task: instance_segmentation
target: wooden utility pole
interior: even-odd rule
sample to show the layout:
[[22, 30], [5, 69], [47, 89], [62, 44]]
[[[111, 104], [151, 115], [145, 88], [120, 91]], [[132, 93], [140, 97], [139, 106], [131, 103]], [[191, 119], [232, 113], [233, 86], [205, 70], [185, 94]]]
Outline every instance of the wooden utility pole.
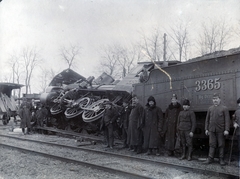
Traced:
[[167, 34], [165, 32], [163, 38], [164, 38], [163, 51], [163, 57], [165, 63], [166, 60], [166, 38]]

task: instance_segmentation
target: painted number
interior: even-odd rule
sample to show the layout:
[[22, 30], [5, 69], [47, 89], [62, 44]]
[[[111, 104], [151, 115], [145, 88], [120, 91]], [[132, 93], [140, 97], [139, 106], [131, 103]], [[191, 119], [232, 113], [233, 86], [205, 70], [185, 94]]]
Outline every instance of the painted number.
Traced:
[[220, 81], [219, 83], [220, 78], [217, 78], [213, 79], [203, 80], [199, 81], [198, 79], [195, 83], [196, 85], [196, 91], [202, 91], [200, 90], [204, 91], [207, 90], [220, 89], [221, 85]]

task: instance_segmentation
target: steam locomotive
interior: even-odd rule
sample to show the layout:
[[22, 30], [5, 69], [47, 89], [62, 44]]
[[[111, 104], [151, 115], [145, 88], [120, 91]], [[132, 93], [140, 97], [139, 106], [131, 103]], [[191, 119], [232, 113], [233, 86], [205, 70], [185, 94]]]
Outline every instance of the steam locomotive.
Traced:
[[[78, 128], [90, 124], [94, 124], [102, 117], [104, 110], [103, 103], [109, 100], [113, 102], [116, 106], [120, 105], [123, 99], [131, 100], [131, 96], [134, 94], [140, 99], [140, 103], [144, 106], [149, 96], [154, 96], [158, 105], [164, 112], [170, 102], [173, 93], [177, 95], [180, 103], [186, 98], [190, 100], [191, 104], [191, 109], [195, 112], [197, 120], [197, 126], [194, 137], [200, 139], [206, 138], [204, 131], [205, 117], [209, 106], [212, 105], [212, 97], [213, 93], [219, 93], [221, 98], [221, 102], [228, 107], [231, 117], [237, 106], [236, 101], [240, 96], [240, 48], [221, 51], [192, 59], [185, 62], [173, 61], [159, 61], [139, 62], [137, 66], [124, 78], [120, 81], [116, 81], [106, 74], [102, 75], [94, 81], [92, 77], [86, 79], [82, 77], [79, 81], [79, 76], [72, 78], [71, 83], [64, 88], [57, 86], [49, 86], [49, 91], [41, 96], [42, 100], [50, 105], [52, 115], [59, 115], [55, 118], [65, 118], [72, 126], [72, 128]], [[144, 70], [147, 71], [148, 77], [141, 81], [141, 76]], [[99, 130], [96, 125], [93, 131]], [[61, 83], [65, 80], [60, 79]], [[231, 129], [230, 134], [233, 134]]]

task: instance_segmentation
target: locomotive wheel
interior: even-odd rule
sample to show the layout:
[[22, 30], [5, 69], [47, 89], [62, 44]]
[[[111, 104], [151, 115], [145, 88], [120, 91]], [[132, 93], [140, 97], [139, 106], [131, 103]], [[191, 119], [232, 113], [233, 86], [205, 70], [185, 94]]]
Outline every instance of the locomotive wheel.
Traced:
[[60, 101], [61, 104], [67, 106], [65, 107], [70, 107], [73, 103], [73, 102], [79, 98], [78, 91], [77, 93], [76, 89], [73, 89], [69, 91], [64, 94], [61, 99], [61, 103]]
[[52, 115], [56, 115], [62, 112], [62, 109], [60, 104], [54, 104], [53, 107], [50, 108], [50, 111]]
[[90, 105], [83, 113], [82, 116], [84, 122], [91, 122], [95, 121], [101, 117], [102, 117], [103, 113], [104, 113], [105, 109], [103, 105], [103, 103], [109, 101], [108, 99], [102, 99], [100, 100], [99, 100]]
[[67, 119], [68, 118], [72, 118], [76, 117], [81, 114], [83, 113], [84, 109], [85, 108], [91, 103], [91, 99], [87, 97], [83, 98], [81, 98], [75, 101], [71, 106], [71, 108], [67, 108], [65, 112], [64, 113]]

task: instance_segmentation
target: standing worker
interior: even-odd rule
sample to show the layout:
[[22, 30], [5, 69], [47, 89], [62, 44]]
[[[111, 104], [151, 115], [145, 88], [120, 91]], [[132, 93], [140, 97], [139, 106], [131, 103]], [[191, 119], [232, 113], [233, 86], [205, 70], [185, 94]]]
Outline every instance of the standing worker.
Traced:
[[225, 165], [224, 158], [225, 137], [229, 134], [230, 123], [230, 119], [229, 112], [227, 107], [223, 105], [221, 105], [221, 101], [220, 96], [216, 93], [214, 93], [212, 100], [213, 101], [213, 105], [209, 107], [206, 118], [205, 125], [205, 134], [209, 136], [209, 152], [207, 161], [203, 162], [206, 164], [209, 164], [213, 162], [215, 150], [218, 145], [219, 153], [219, 161], [220, 165]]
[[[43, 127], [44, 120], [47, 118], [48, 114], [48, 112], [46, 108], [41, 104], [40, 103], [39, 107], [36, 112], [35, 115], [37, 122], [37, 126], [39, 127]], [[40, 130], [41, 132], [43, 131], [41, 130]]]
[[123, 146], [123, 148], [125, 148], [130, 147], [127, 144], [127, 137], [128, 127], [129, 121], [129, 117], [131, 110], [131, 108], [128, 103], [128, 100], [124, 99], [126, 100], [123, 100], [122, 108], [120, 114], [120, 126], [122, 129]]
[[238, 166], [240, 166], [240, 132], [239, 128], [240, 122], [240, 97], [237, 101], [238, 106], [236, 111], [235, 112], [233, 116], [234, 121], [233, 125], [236, 131], [236, 133], [238, 141], [238, 153], [239, 157]]
[[153, 152], [151, 151], [156, 150], [156, 155], [161, 155], [159, 154], [160, 140], [160, 134], [162, 133], [163, 121], [163, 113], [160, 107], [157, 107], [156, 104], [155, 98], [152, 96], [151, 95], [148, 99], [148, 103], [146, 105], [143, 122], [144, 125], [143, 130], [144, 139], [143, 148], [146, 149], [147, 149], [147, 155], [153, 154], [151, 153]]
[[112, 103], [109, 101], [104, 105], [106, 105], [105, 110], [103, 117], [103, 122], [102, 120], [103, 124], [102, 125], [104, 129], [104, 133], [106, 138], [107, 143], [107, 147], [110, 147], [110, 149], [113, 149], [114, 141], [114, 132], [113, 134], [114, 128], [114, 123], [116, 123], [116, 121], [118, 114], [116, 110], [112, 107]]
[[177, 95], [175, 94], [174, 93], [171, 99], [171, 103], [166, 110], [165, 116], [166, 120], [164, 125], [166, 126], [166, 130], [165, 143], [166, 148], [168, 151], [168, 156], [173, 156], [174, 154], [175, 145], [176, 141], [177, 129], [176, 131], [177, 125], [177, 121], [179, 113], [183, 110], [182, 106], [177, 101]]
[[139, 100], [136, 95], [133, 95], [132, 100], [132, 105], [133, 107], [130, 114], [129, 119], [129, 123], [127, 141], [128, 145], [133, 148], [132, 150], [138, 154], [139, 154], [142, 152], [143, 134], [142, 129], [143, 125], [143, 121], [144, 109], [140, 103], [139, 104]]
[[[31, 104], [28, 103], [26, 98], [24, 96], [22, 104], [20, 106], [19, 111], [19, 115], [21, 119], [20, 128], [22, 128], [22, 131], [24, 135], [27, 133], [28, 134], [30, 134], [31, 123], [30, 123], [32, 115], [31, 110]], [[27, 132], [25, 133], [25, 129], [27, 126]]]
[[195, 130], [196, 126], [196, 120], [195, 113], [191, 110], [189, 110], [190, 106], [190, 101], [186, 99], [183, 102], [183, 108], [184, 110], [179, 113], [178, 120], [177, 129], [180, 136], [180, 139], [182, 147], [182, 156], [180, 157], [180, 161], [181, 160], [186, 158], [186, 147], [188, 147], [188, 151], [187, 160], [190, 161], [191, 159], [193, 146], [192, 143], [193, 134]]

